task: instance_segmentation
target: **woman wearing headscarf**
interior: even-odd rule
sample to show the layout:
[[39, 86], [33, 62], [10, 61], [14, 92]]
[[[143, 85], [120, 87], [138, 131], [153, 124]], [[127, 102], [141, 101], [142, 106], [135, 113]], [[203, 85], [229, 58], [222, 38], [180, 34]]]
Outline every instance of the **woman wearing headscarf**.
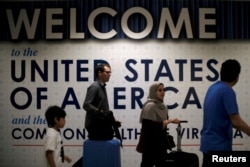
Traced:
[[149, 94], [147, 100], [144, 104], [140, 116], [140, 122], [142, 125], [141, 133], [140, 137], [139, 142], [136, 148], [138, 152], [142, 153], [141, 167], [162, 167], [164, 160], [166, 156], [166, 145], [165, 147], [167, 141], [163, 141], [164, 136], [166, 136], [166, 128], [169, 123], [173, 123], [177, 124], [180, 122], [177, 118], [169, 119], [168, 114], [168, 110], [166, 106], [163, 102], [164, 96], [165, 96], [164, 85], [163, 83], [155, 83], [150, 86], [149, 90]]

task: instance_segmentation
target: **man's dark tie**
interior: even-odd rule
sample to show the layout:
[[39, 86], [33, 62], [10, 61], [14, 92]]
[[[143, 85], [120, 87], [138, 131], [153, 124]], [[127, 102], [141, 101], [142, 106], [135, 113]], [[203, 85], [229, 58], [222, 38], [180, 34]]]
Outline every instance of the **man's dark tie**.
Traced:
[[106, 85], [107, 84], [105, 84], [101, 86], [103, 90], [106, 97], [107, 98]]
[[105, 97], [104, 101], [106, 101], [105, 105], [107, 108], [108, 111], [109, 109], [108, 96], [107, 95], [106, 88], [106, 84], [105, 84], [101, 86], [103, 91], [105, 95]]

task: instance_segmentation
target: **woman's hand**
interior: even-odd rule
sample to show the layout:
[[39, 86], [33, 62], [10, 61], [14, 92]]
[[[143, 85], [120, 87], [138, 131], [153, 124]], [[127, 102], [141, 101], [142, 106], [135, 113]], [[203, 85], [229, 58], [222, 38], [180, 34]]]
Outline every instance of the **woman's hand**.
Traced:
[[180, 120], [178, 118], [169, 119], [171, 120], [171, 123], [178, 124], [180, 123]]
[[167, 127], [167, 125], [171, 123], [178, 124], [180, 123], [180, 120], [176, 118], [172, 118], [174, 119], [168, 119], [163, 121], [163, 127]]

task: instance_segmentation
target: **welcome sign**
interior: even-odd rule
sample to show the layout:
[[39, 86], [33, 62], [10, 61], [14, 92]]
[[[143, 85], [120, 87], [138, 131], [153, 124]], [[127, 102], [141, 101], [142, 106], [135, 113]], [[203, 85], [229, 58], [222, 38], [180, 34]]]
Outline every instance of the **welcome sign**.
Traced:
[[[0, 12], [1, 20], [0, 31], [0, 72], [1, 80], [0, 103], [1, 109], [0, 116], [1, 134], [0, 165], [9, 167], [22, 166], [44, 166], [44, 160], [43, 144], [47, 126], [44, 114], [46, 109], [51, 105], [58, 105], [67, 111], [66, 125], [62, 130], [62, 135], [65, 145], [65, 152], [76, 162], [82, 155], [83, 140], [87, 139], [87, 132], [84, 128], [85, 112], [82, 106], [88, 86], [95, 80], [94, 71], [97, 64], [105, 62], [111, 65], [112, 72], [111, 79], [107, 84], [107, 88], [110, 106], [116, 118], [122, 122], [121, 132], [124, 142], [124, 147], [121, 151], [122, 166], [128, 166], [135, 167], [140, 165], [141, 155], [135, 151], [135, 147], [138, 142], [141, 126], [139, 122], [139, 117], [142, 105], [146, 101], [149, 87], [153, 82], [164, 82], [166, 94], [164, 101], [168, 107], [170, 117], [176, 117], [182, 120], [188, 120], [188, 124], [183, 124], [182, 134], [182, 150], [198, 154], [201, 162], [202, 155], [199, 149], [203, 112], [202, 110], [204, 97], [207, 89], [211, 84], [219, 79], [219, 70], [222, 62], [227, 59], [236, 59], [241, 63], [242, 69], [239, 82], [234, 88], [236, 92], [241, 115], [246, 122], [250, 123], [249, 112], [249, 55], [249, 13], [250, 1], [185, 1], [165, 0], [153, 1], [147, 0], [141, 1], [119, 0], [121, 1], [74, 0], [72, 1], [0, 1]], [[249, 150], [249, 137], [243, 133], [235, 130], [233, 150]], [[168, 130], [176, 139], [176, 125], [171, 125]]]
[[152, 1], [148, 0], [138, 1], [123, 0], [114, 2], [110, 1], [93, 1], [85, 0], [79, 1], [75, 0], [69, 1], [41, 1], [9, 1], [1, 3], [2, 28], [1, 35], [1, 40], [38, 40], [61, 39], [76, 39], [85, 40], [90, 38], [101, 39], [127, 38], [132, 39], [143, 39], [147, 38], [160, 39], [249, 39], [249, 24], [248, 20], [249, 12], [249, 1], [226, 1], [222, 0], [218, 1], [211, 0], [201, 1], [189, 0], [191, 1], [182, 0], [178, 1], [166, 0]]

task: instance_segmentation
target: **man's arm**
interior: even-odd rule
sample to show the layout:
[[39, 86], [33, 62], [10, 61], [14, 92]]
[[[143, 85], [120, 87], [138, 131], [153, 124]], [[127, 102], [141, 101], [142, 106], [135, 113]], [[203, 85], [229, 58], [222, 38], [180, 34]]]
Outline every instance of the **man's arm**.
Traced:
[[234, 128], [239, 130], [245, 133], [249, 136], [250, 136], [250, 126], [239, 116], [241, 115], [235, 114], [231, 115], [230, 116], [230, 117], [232, 124]]
[[95, 85], [91, 85], [87, 90], [87, 91], [84, 103], [83, 102], [83, 107], [87, 112], [90, 111], [95, 111], [97, 108], [97, 106], [94, 106], [93, 103], [94, 99], [98, 89]]

